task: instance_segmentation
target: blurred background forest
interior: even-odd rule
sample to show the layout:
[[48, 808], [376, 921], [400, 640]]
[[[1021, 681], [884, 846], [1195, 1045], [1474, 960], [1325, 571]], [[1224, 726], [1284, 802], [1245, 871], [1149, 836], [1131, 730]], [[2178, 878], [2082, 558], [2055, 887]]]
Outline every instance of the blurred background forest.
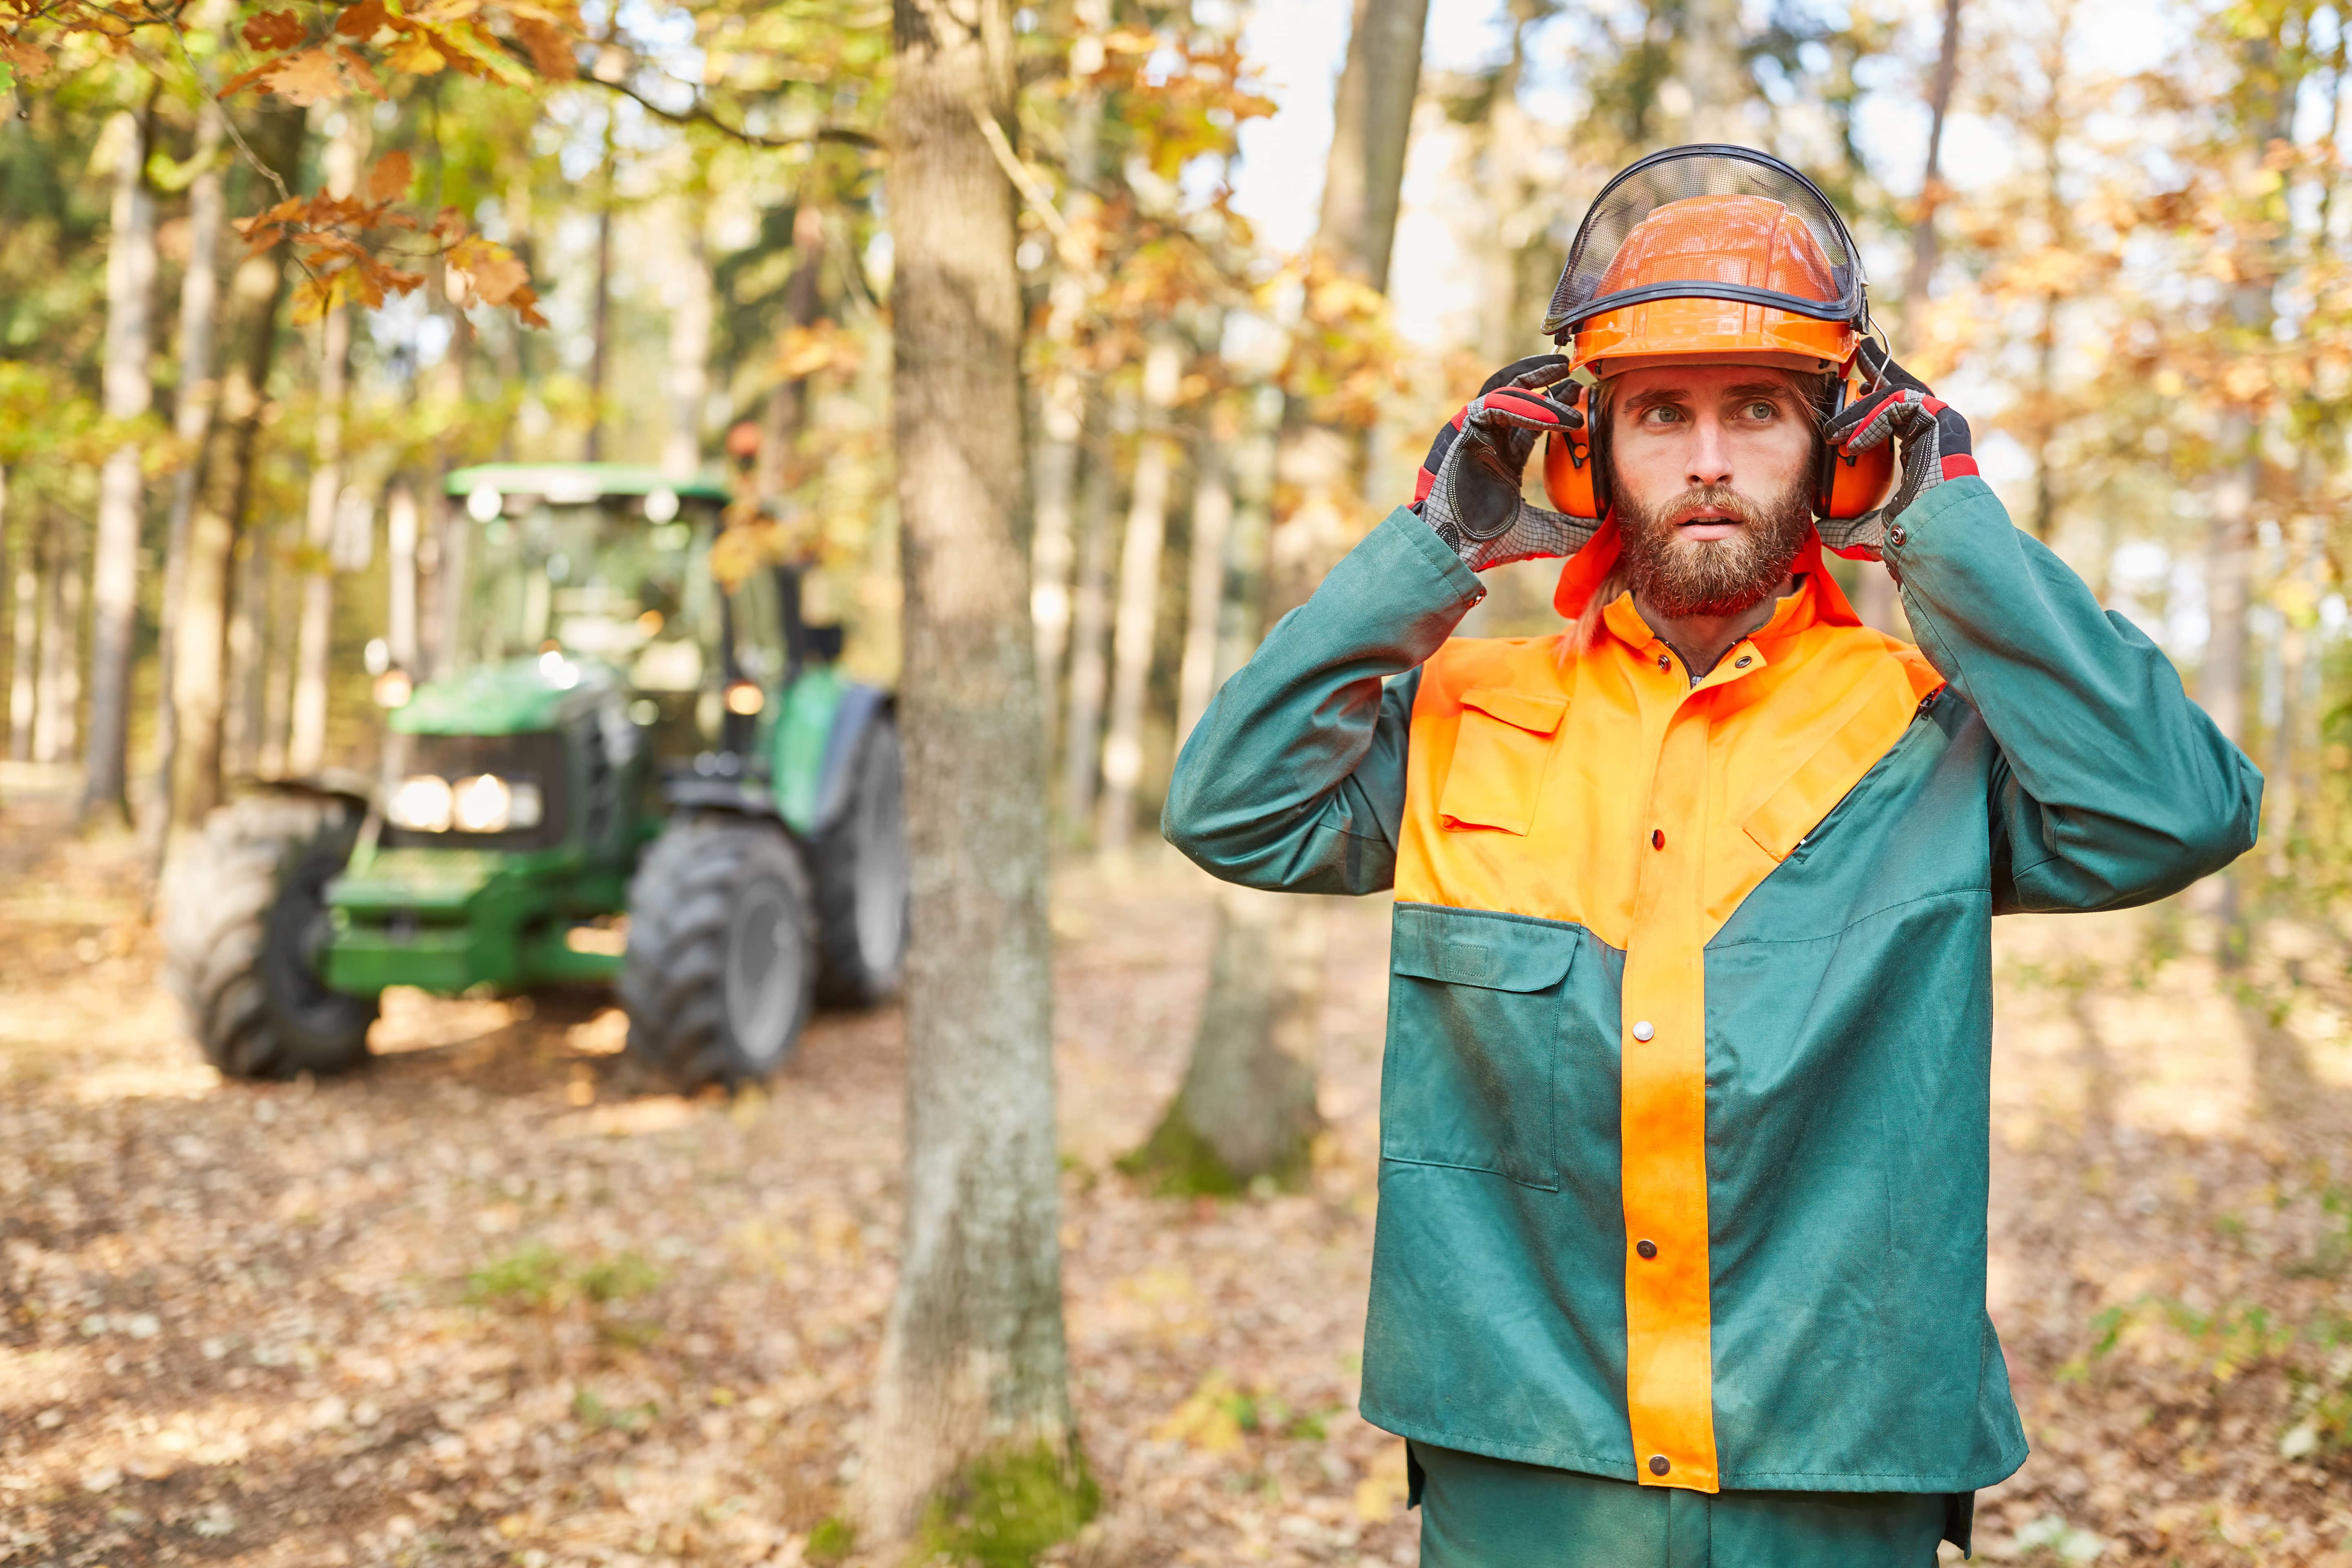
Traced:
[[[1104, 1514], [1043, 1562], [1412, 1562], [1402, 1447], [1351, 1415], [1377, 1159], [1382, 910], [1217, 893], [1149, 850], [1176, 748], [1264, 629], [1412, 487], [1429, 435], [1496, 365], [1527, 353], [1579, 217], [1611, 172], [1653, 147], [1714, 139], [1769, 148], [1821, 180], [1853, 220], [1896, 356], [1964, 410], [2010, 510], [2172, 655], [2195, 695], [2268, 774], [2261, 846], [2228, 875], [2144, 913], [2000, 922], [1990, 1293], [2038, 1458], [1980, 1501], [1981, 1548], [1999, 1560], [2352, 1563], [2352, 629], [2346, 612], [2352, 320], [2343, 142], [2352, 16], [2306, 0], [1052, 0], [1013, 14], [1013, 105], [972, 121], [1018, 203], [1031, 616], [1050, 749], [1056, 1142], [1072, 1394]], [[821, 1018], [769, 1101], [612, 1094], [620, 1015], [395, 994], [364, 1076], [225, 1090], [157, 996], [145, 887], [170, 843], [244, 780], [377, 766], [376, 675], [447, 668], [452, 470], [477, 462], [605, 459], [725, 479], [742, 549], [809, 563], [807, 615], [845, 623], [851, 670], [895, 682], [903, 630], [891, 221], [892, 6], [863, 0], [407, 0], [326, 5], [0, 0], [0, 1562], [99, 1561], [119, 1547], [251, 1562], [855, 1562], [850, 1502], [896, 1262], [905, 1081], [925, 1053], [891, 1011]], [[1205, 1173], [1187, 1107], [1223, 1036], [1295, 1060], [1254, 1105], [1264, 1157]], [[1509, 568], [1466, 631], [1547, 633], [1554, 569]], [[1903, 629], [1883, 572], [1839, 564], [1866, 616]]]
[[[1412, 127], [1388, 277], [1327, 266], [1311, 245], [1345, 6], [1070, 2], [1019, 11], [1020, 144], [998, 138], [1023, 190], [1038, 651], [1051, 688], [1058, 818], [1067, 843], [1116, 848], [1146, 829], [1180, 736], [1257, 635], [1283, 562], [1320, 563], [1410, 490], [1425, 435], [1493, 365], [1543, 346], [1533, 330], [1582, 206], [1611, 170], [1649, 147], [1714, 137], [1771, 148], [1837, 194], [1864, 238], [1877, 310], [1903, 359], [1968, 409], [2011, 511], [2173, 653], [2200, 697], [2271, 776], [2262, 853], [2246, 869], [2264, 895], [2334, 899], [2352, 868], [2343, 521], [2352, 341], [2339, 194], [2347, 37], [2337, 7], [2317, 4], [1905, 3], [1510, 0], [1433, 15], [1418, 79], [1370, 111]], [[0, 130], [0, 469], [5, 476], [0, 689], [11, 758], [89, 763], [86, 813], [120, 812], [156, 755], [161, 627], [226, 628], [226, 657], [179, 660], [184, 822], [215, 800], [214, 748], [230, 776], [368, 763], [370, 667], [432, 660], [443, 473], [468, 461], [593, 457], [733, 471], [742, 500], [818, 556], [817, 612], [848, 621], [852, 665], [887, 679], [895, 663], [897, 582], [887, 406], [891, 247], [879, 137], [888, 61], [887, 7], [719, 4], [584, 9], [569, 68], [517, 82], [437, 63], [229, 96], [226, 125], [198, 90], [267, 56], [248, 12], [188, 10], [172, 45], [89, 32], [15, 64]], [[425, 286], [369, 302], [331, 251], [250, 247], [226, 226], [296, 193], [349, 197], [453, 210], [489, 257], [401, 260], [417, 237], [347, 223], [341, 231]], [[1297, 437], [1309, 426], [1365, 432], [1370, 463], [1323, 483]], [[1486, 627], [1543, 628], [1538, 567], [1482, 612]], [[108, 473], [135, 463], [135, 530], [106, 523]], [[1898, 615], [1881, 582], [1859, 584], [1875, 619]]]

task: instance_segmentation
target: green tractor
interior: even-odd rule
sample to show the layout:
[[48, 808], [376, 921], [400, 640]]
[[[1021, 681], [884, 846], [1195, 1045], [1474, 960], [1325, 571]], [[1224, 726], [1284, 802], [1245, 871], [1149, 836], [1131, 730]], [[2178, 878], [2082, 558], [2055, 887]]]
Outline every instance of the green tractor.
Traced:
[[383, 784], [278, 781], [223, 806], [173, 867], [165, 898], [166, 970], [206, 1057], [226, 1076], [251, 1079], [336, 1072], [362, 1064], [383, 990], [399, 984], [452, 996], [613, 985], [628, 1017], [627, 1052], [678, 1088], [759, 1079], [791, 1056], [814, 1002], [869, 1005], [895, 991], [904, 958], [908, 889], [900, 752], [889, 695], [842, 675], [840, 628], [803, 622], [798, 569], [732, 558], [733, 571], [714, 572], [725, 490], [620, 464], [485, 465], [449, 475], [453, 508], [436, 576], [444, 632], [434, 679], [387, 668], [375, 685], [389, 717]]

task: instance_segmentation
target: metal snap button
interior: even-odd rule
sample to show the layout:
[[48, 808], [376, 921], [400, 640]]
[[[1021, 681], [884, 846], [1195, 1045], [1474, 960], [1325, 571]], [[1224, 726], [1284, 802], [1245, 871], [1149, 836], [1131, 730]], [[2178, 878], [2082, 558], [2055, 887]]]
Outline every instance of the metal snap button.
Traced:
[[1651, 841], [1654, 848], [1662, 850], [1664, 845], [1664, 837], [1662, 829], [1654, 829]]
[[1647, 1042], [1654, 1038], [1654, 1030], [1653, 1026], [1647, 1019], [1635, 1023], [1631, 1033], [1637, 1041]]
[[1664, 1455], [1654, 1455], [1649, 1461], [1649, 1468], [1654, 1475], [1663, 1477], [1669, 1473], [1671, 1467], [1670, 1461]]
[[1643, 1259], [1654, 1259], [1657, 1255], [1658, 1249], [1654, 1241], [1643, 1239], [1637, 1243], [1636, 1251]]
[[1907, 531], [1899, 522], [1889, 529], [1886, 535], [1887, 542], [1898, 547], [1907, 543]]
[[1751, 656], [1742, 655], [1735, 662], [1735, 668], [1747, 668], [1752, 661]]

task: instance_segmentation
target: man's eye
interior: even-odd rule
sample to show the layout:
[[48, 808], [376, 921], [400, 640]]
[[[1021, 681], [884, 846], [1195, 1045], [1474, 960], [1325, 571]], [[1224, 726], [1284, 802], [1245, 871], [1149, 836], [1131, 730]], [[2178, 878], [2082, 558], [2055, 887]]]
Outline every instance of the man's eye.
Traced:
[[1680, 411], [1669, 406], [1657, 405], [1645, 410], [1643, 416], [1644, 423], [1658, 424], [1669, 424], [1678, 422], [1681, 416]]
[[1768, 400], [1758, 400], [1747, 405], [1746, 411], [1748, 416], [1759, 422], [1769, 420], [1777, 416], [1779, 410], [1776, 405]]

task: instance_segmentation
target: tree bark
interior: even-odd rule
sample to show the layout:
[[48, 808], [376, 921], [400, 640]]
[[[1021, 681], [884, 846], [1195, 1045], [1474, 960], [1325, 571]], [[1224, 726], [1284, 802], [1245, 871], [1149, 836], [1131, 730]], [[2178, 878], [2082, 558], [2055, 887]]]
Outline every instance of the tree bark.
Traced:
[[[238, 550], [252, 491], [255, 458], [278, 337], [278, 314], [284, 289], [284, 247], [245, 259], [232, 273], [221, 384], [191, 514], [187, 579], [183, 598], [174, 686], [181, 753], [173, 796], [176, 826], [198, 826], [222, 798], [225, 757], [232, 752], [249, 764], [252, 731], [242, 697], [235, 704], [239, 730], [231, 734], [232, 693], [253, 665], [252, 613], [258, 566], [248, 545], [242, 568]], [[261, 161], [289, 182], [299, 159], [305, 119], [300, 110], [272, 106], [257, 113], [245, 138]]]
[[53, 519], [48, 527], [48, 570], [45, 578], [33, 750], [34, 761], [53, 763], [71, 761], [78, 747], [83, 608], [83, 531], [77, 522], [59, 523]]
[[404, 479], [392, 486], [386, 502], [387, 586], [387, 648], [391, 665], [415, 677], [419, 668], [418, 554], [420, 540], [419, 511], [414, 490]]
[[324, 763], [335, 584], [331, 557], [343, 479], [342, 426], [352, 339], [352, 315], [347, 306], [329, 311], [322, 324], [315, 464], [309, 483], [303, 531], [285, 771], [295, 777], [312, 777]]
[[583, 455], [587, 461], [599, 461], [604, 457], [604, 400], [607, 388], [611, 343], [611, 280], [614, 168], [612, 108], [609, 104], [604, 132], [604, 157], [601, 167], [591, 313], [592, 348], [589, 393], [590, 423], [585, 437]]
[[168, 848], [177, 777], [179, 742], [178, 668], [194, 510], [218, 390], [215, 350], [219, 305], [218, 243], [225, 218], [225, 184], [220, 157], [226, 120], [216, 100], [207, 98], [199, 109], [193, 156], [198, 171], [189, 185], [190, 251], [182, 281], [178, 337], [179, 368], [174, 400], [174, 434], [186, 454], [174, 479], [166, 531], [164, 582], [158, 623], [158, 668], [153, 796], [142, 825], [150, 888], [157, 883]]
[[678, 251], [669, 268], [667, 394], [668, 421], [660, 462], [663, 476], [674, 480], [690, 479], [701, 469], [702, 427], [709, 398], [710, 353], [714, 320], [713, 287], [707, 247], [690, 198], [681, 201], [675, 220]]
[[1940, 172], [1941, 143], [1957, 80], [1963, 0], [1945, 0], [1941, 43], [1928, 97], [1931, 119], [1918, 205], [1912, 227], [1912, 259], [1904, 296], [1906, 330], [1916, 340], [1939, 256], [1936, 213], [1946, 195]]
[[[83, 825], [128, 822], [127, 757], [131, 677], [137, 615], [138, 561], [145, 496], [139, 442], [131, 438], [113, 448], [100, 472], [93, 561], [89, 724], [79, 817]], [[126, 423], [142, 418], [152, 405], [152, 304], [157, 275], [154, 199], [144, 174], [152, 104], [144, 112], [120, 112], [115, 123], [122, 142], [115, 174], [107, 268], [108, 308], [101, 404], [108, 420]]]
[[1060, 1282], [1044, 755], [1023, 513], [1028, 499], [1020, 368], [1023, 314], [1014, 259], [1016, 202], [975, 118], [1013, 121], [1013, 39], [1006, 0], [896, 0], [896, 79], [889, 109], [889, 208], [896, 254], [892, 307], [905, 649], [901, 694], [913, 898], [906, 994], [908, 1063], [906, 1228], [859, 1485], [859, 1510], [870, 1537], [894, 1542], [908, 1534], [930, 1497], [982, 1464], [1044, 1461], [1073, 1501], [1084, 1497], [1068, 1399]]
[[1218, 646], [1227, 576], [1225, 557], [1234, 519], [1234, 500], [1228, 460], [1234, 433], [1229, 426], [1230, 411], [1219, 410], [1210, 416], [1196, 466], [1189, 551], [1185, 633], [1179, 674], [1178, 713], [1175, 744], [1179, 752], [1214, 694]]
[[1121, 556], [1113, 639], [1114, 658], [1102, 768], [1103, 786], [1097, 832], [1097, 848], [1117, 857], [1128, 850], [1133, 828], [1134, 790], [1141, 770], [1144, 709], [1154, 646], [1166, 521], [1178, 453], [1169, 424], [1184, 366], [1182, 345], [1172, 331], [1158, 333], [1147, 355], [1142, 377], [1145, 416]]
[[[331, 675], [336, 533], [344, 482], [343, 427], [352, 333], [352, 310], [347, 304], [328, 311], [322, 323], [314, 463], [307, 493], [298, 628], [293, 643], [294, 659], [285, 770], [297, 778], [314, 776], [324, 763]], [[355, 110], [345, 113], [342, 129], [326, 150], [324, 184], [329, 195], [344, 199], [353, 193], [368, 143], [367, 118]]]
[[1690, 98], [1686, 141], [1744, 142], [1744, 110], [1748, 96], [1742, 56], [1744, 39], [1739, 0], [1687, 0], [1684, 12], [1683, 47], [1680, 79]]
[[[780, 381], [770, 392], [763, 414], [761, 440], [754, 468], [754, 494], [764, 503], [779, 503], [793, 479], [793, 446], [806, 420], [807, 377], [791, 377]], [[821, 212], [804, 195], [794, 215], [793, 239], [799, 257], [785, 289], [785, 310], [790, 324], [805, 329], [816, 322], [820, 310], [819, 283], [824, 240]]]
[[[1268, 903], [1236, 890], [1218, 900], [1211, 987], [1185, 1081], [1150, 1140], [1126, 1163], [1174, 1190], [1226, 1191], [1248, 1187], [1262, 1176], [1290, 1185], [1305, 1181], [1317, 1127], [1314, 1044], [1319, 1037], [1326, 911], [1321, 899], [1293, 895]], [[1324, 206], [1314, 248], [1341, 268], [1385, 289], [1418, 73], [1424, 0], [1361, 0], [1337, 93]], [[1258, 618], [1260, 632], [1306, 599], [1353, 532], [1364, 451], [1360, 435], [1293, 418], [1285, 434], [1277, 468], [1296, 500], [1270, 532]]]
[[[1088, 425], [1097, 432], [1087, 450], [1079, 511], [1076, 580], [1072, 606], [1070, 662], [1066, 685], [1066, 717], [1062, 732], [1062, 805], [1068, 830], [1079, 833], [1093, 816], [1099, 773], [1100, 729], [1108, 674], [1104, 644], [1109, 623], [1110, 515], [1115, 499], [1117, 474], [1104, 402], [1097, 398]], [[1132, 426], [1131, 408], [1122, 395], [1118, 426]]]
[[1334, 130], [1315, 246], [1345, 269], [1384, 293], [1419, 75], [1429, 0], [1355, 0], [1353, 27], [1335, 96]]
[[[1089, 405], [1097, 403], [1094, 375], [1077, 361], [1075, 341], [1096, 285], [1099, 135], [1103, 109], [1101, 93], [1081, 81], [1075, 82], [1066, 133], [1068, 234], [1061, 242], [1045, 328], [1048, 357], [1055, 366], [1039, 398], [1043, 434], [1035, 462], [1032, 542], [1032, 611], [1037, 661], [1047, 719], [1047, 756], [1055, 755], [1056, 696], [1072, 625], [1071, 577], [1076, 559], [1072, 505]], [[1087, 0], [1077, 11], [1085, 40], [1107, 27], [1107, 8], [1100, 0]], [[1073, 47], [1075, 74], [1079, 46]]]
[[[12, 612], [7, 755], [11, 761], [23, 762], [30, 757], [35, 703], [35, 666], [37, 655], [39, 576], [36, 563], [36, 538], [34, 530], [26, 527], [9, 557]], [[5, 541], [7, 523], [5, 468], [0, 467], [0, 542]]]

